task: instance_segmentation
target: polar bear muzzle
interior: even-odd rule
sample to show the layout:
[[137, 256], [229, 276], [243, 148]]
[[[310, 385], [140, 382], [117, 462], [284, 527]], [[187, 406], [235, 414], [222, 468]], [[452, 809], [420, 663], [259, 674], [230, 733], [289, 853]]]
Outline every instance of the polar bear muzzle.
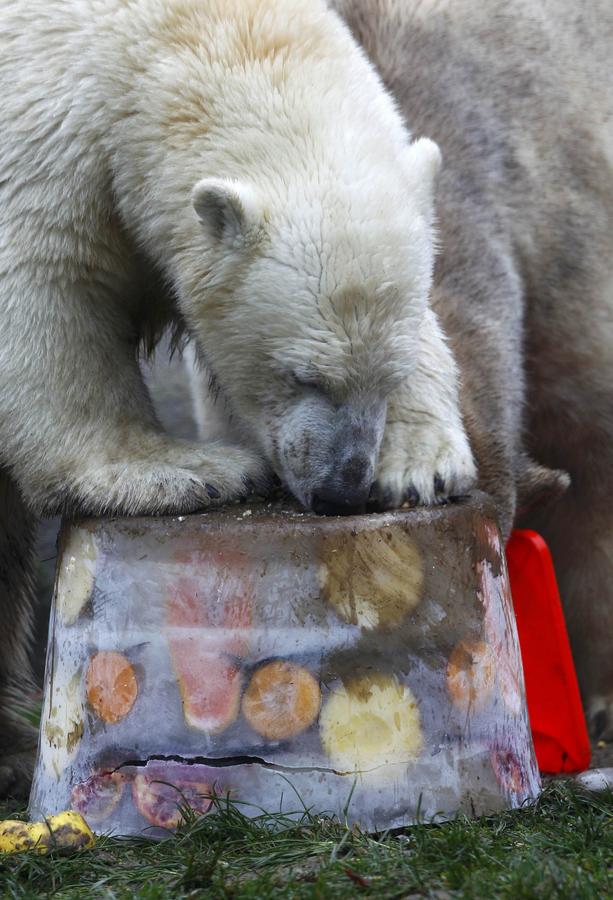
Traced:
[[329, 477], [316, 489], [311, 498], [311, 507], [316, 514], [327, 515], [345, 515], [366, 512], [366, 503], [370, 495], [374, 478], [374, 468], [369, 457], [363, 453], [354, 453], [345, 461], [340, 469], [333, 471]]
[[288, 410], [278, 430], [276, 467], [281, 478], [292, 492], [304, 505], [320, 515], [343, 515], [364, 512], [375, 477], [375, 469], [385, 421], [386, 403], [381, 400], [354, 400], [338, 406], [328, 403], [325, 397], [309, 396]]

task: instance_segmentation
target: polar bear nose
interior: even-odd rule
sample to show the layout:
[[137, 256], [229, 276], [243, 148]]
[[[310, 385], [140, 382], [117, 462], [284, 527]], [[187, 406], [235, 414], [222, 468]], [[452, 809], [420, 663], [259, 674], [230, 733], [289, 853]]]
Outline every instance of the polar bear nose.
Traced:
[[369, 490], [357, 492], [327, 491], [322, 489], [317, 493], [313, 494], [311, 504], [313, 511], [319, 515], [343, 515], [360, 514], [366, 512], [366, 503], [369, 494]]
[[362, 513], [366, 511], [366, 503], [369, 497], [373, 479], [373, 469], [370, 460], [363, 456], [352, 456], [342, 467], [315, 490], [312, 495], [311, 506], [314, 512], [323, 515], [345, 515]]

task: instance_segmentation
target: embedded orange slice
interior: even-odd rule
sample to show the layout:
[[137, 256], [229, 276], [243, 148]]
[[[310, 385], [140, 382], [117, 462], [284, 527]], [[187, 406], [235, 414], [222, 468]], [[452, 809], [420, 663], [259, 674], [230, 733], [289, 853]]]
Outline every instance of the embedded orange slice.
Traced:
[[490, 646], [480, 639], [466, 639], [459, 642], [453, 650], [448, 663], [446, 676], [447, 682], [447, 688], [454, 705], [466, 711], [470, 709], [480, 709], [486, 702], [492, 693], [496, 679], [496, 657]]
[[90, 660], [86, 676], [86, 689], [89, 705], [97, 715], [107, 723], [116, 724], [130, 712], [138, 694], [137, 680], [132, 666], [124, 655], [115, 651], [99, 651]]
[[296, 736], [311, 726], [318, 716], [321, 701], [319, 684], [307, 669], [283, 660], [277, 660], [262, 665], [253, 675], [244, 695], [242, 705], [243, 715], [254, 730], [269, 740], [283, 740]]

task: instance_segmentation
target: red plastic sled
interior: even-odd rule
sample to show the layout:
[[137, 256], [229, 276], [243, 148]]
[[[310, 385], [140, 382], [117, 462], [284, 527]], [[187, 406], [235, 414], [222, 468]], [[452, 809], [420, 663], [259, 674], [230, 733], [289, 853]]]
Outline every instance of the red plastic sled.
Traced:
[[507, 560], [524, 670], [528, 710], [538, 764], [543, 773], [577, 772], [586, 769], [590, 762], [590, 745], [574, 666], [552, 561], [547, 545], [541, 536], [530, 530], [514, 530], [507, 545]]

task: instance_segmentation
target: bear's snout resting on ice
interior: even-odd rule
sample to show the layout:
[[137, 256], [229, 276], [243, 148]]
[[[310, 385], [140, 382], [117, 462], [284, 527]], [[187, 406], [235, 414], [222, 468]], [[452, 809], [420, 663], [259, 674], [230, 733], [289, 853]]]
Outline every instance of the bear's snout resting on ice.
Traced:
[[[319, 135], [317, 146], [325, 146], [325, 164], [307, 155], [308, 147], [300, 146], [297, 156], [291, 143], [272, 175], [263, 166], [256, 179], [224, 181], [206, 179], [195, 187], [191, 197], [206, 232], [217, 236], [218, 245], [210, 274], [203, 275], [198, 240], [191, 238], [185, 308], [188, 327], [245, 442], [257, 449], [302, 503], [320, 512], [362, 510], [374, 484], [402, 501], [407, 490], [417, 490], [426, 502], [445, 492], [462, 492], [472, 484], [474, 468], [459, 414], [454, 363], [427, 302], [432, 271], [432, 182], [440, 160], [437, 147], [426, 138], [408, 144], [400, 131], [398, 148], [388, 147], [388, 159], [376, 161], [378, 137], [354, 136], [347, 114], [347, 133]], [[387, 449], [384, 426], [394, 414], [402, 416], [412, 447], [403, 440]], [[308, 145], [315, 126], [306, 121], [301, 124]], [[319, 117], [327, 117], [319, 102]], [[358, 141], [365, 142], [356, 157]], [[378, 86], [370, 104], [378, 100]], [[390, 453], [399, 455], [391, 465]]]
[[[144, 514], [185, 512], [238, 497], [276, 471], [303, 503], [324, 511], [362, 507], [374, 484], [390, 506], [417, 492], [424, 502], [469, 489], [476, 473], [459, 411], [455, 363], [428, 302], [433, 262], [433, 187], [439, 164], [439, 148], [426, 138], [412, 141], [380, 80], [340, 19], [319, 0], [3, 0], [0, 21], [0, 78], [4, 106], [0, 139], [0, 561], [0, 792], [17, 790], [27, 782], [27, 762], [19, 753], [32, 739], [7, 709], [15, 688], [28, 681], [23, 644], [28, 631], [30, 544], [33, 516], [61, 512]], [[138, 347], [152, 344], [163, 328], [172, 323], [186, 330], [241, 430], [241, 444], [192, 444], [171, 439], [158, 426], [137, 365]]]

